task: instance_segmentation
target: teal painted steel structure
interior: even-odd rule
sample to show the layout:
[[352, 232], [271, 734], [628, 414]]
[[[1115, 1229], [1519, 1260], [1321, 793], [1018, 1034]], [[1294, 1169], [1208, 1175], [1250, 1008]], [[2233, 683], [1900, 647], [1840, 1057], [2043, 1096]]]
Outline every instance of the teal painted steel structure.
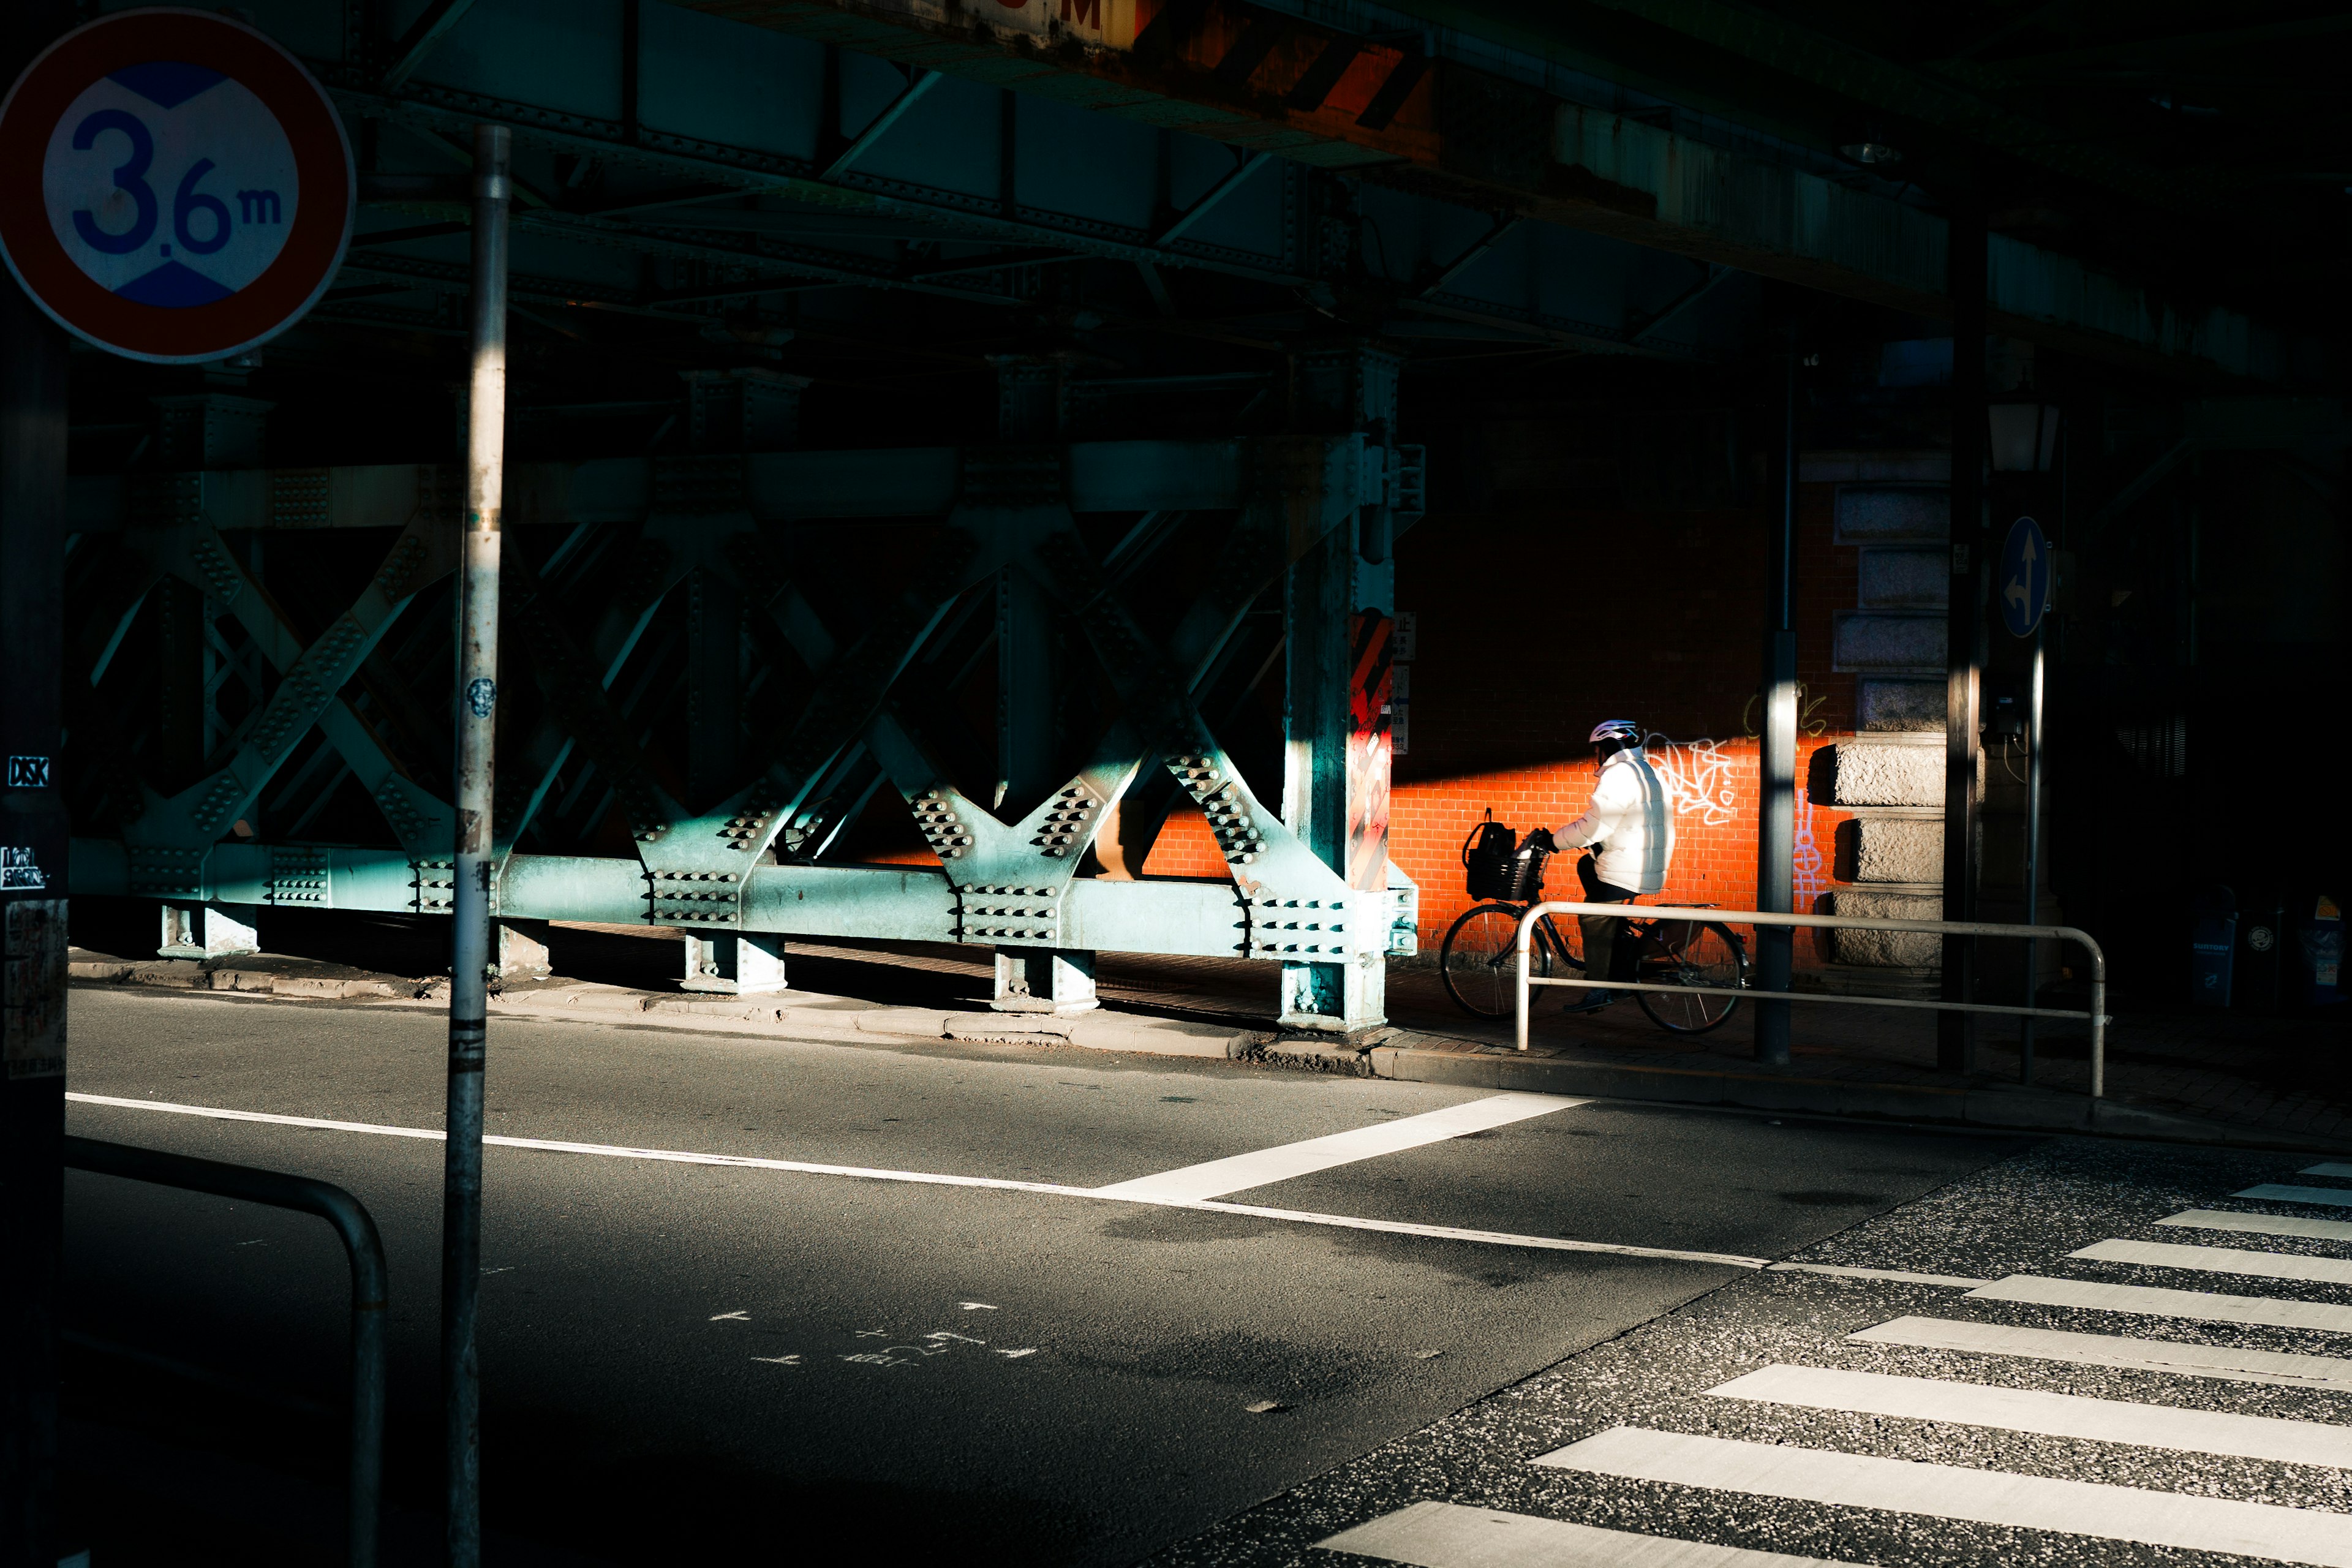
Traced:
[[[508, 604], [541, 699], [530, 733], [503, 736], [497, 893], [501, 916], [662, 924], [719, 942], [708, 979], [731, 990], [728, 953], [777, 933], [963, 942], [1024, 957], [1106, 949], [1256, 958], [1286, 966], [1286, 1015], [1298, 1026], [1360, 1027], [1379, 1022], [1384, 956], [1412, 948], [1413, 890], [1365, 840], [1367, 798], [1385, 811], [1385, 721], [1353, 711], [1343, 653], [1352, 622], [1393, 614], [1388, 540], [1417, 512], [1419, 451], [1391, 444], [1396, 356], [1359, 346], [1308, 356], [1309, 424], [1375, 426], [1223, 441], [1105, 441], [855, 452], [735, 452], [514, 467], [508, 488], [508, 530], [562, 540], [537, 566], [517, 547]], [[166, 582], [203, 595], [280, 675], [221, 761], [167, 796], [139, 777], [120, 782], [121, 841], [80, 839], [73, 865], [76, 892], [134, 895], [241, 921], [242, 907], [448, 911], [450, 805], [394, 759], [346, 689], [404, 615], [452, 571], [457, 476], [434, 465], [305, 470], [224, 470], [76, 484], [75, 530], [112, 551], [118, 608], [108, 647]], [[984, 799], [962, 791], [893, 690], [921, 657], [955, 641], [976, 602], [996, 606], [1009, 580], [1032, 616], [1049, 611], [1076, 628], [1118, 704], [1066, 778], [1045, 781], [1053, 746], [1027, 745], [1022, 792]], [[1199, 708], [1251, 606], [1270, 591], [1284, 598], [1292, 659], [1286, 777], [1270, 799], [1255, 791]], [[1102, 824], [1145, 775], [1167, 778], [1207, 815], [1233, 874], [1226, 884], [1113, 881], [1076, 874]], [[1230, 516], [1204, 591], [1160, 635], [1129, 608], [1079, 518]], [[861, 518], [919, 528], [925, 543], [860, 629], [846, 626], [775, 560], [771, 538], [800, 520]], [[351, 606], [306, 644], [257, 579], [232, 537], [371, 532], [393, 542]], [[380, 810], [396, 848], [226, 841], [307, 742], [313, 771], [331, 751]], [[689, 653], [680, 690], [690, 707], [719, 694], [725, 719], [690, 718], [687, 766], [662, 768], [607, 695], [667, 600], [685, 602], [689, 638], [723, 643], [724, 658]], [[635, 847], [635, 859], [516, 852], [582, 760], [614, 798]], [[897, 789], [945, 872], [814, 863], [877, 786]], [[735, 762], [741, 692], [789, 658], [815, 676], [796, 719], [759, 755]], [[597, 556], [626, 539], [631, 569], [583, 648], [571, 637], [562, 565]], [[719, 401], [798, 392], [756, 372], [693, 383], [699, 426], [726, 428]], [[1056, 671], [1014, 659], [1000, 703], [1026, 714], [1054, 710]], [[739, 649], [772, 647], [772, 663], [738, 666]], [[709, 629], [716, 588], [730, 598], [722, 631]], [[1006, 1001], [1031, 996], [1009, 973]]]

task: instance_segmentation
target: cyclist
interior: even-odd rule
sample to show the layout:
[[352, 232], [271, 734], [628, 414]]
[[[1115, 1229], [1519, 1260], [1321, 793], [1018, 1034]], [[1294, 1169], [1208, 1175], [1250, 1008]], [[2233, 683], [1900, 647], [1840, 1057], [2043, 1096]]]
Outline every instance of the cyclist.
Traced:
[[[1594, 853], [1580, 861], [1578, 868], [1587, 903], [1622, 903], [1664, 889], [1674, 848], [1673, 808], [1666, 788], [1643, 756], [1641, 727], [1630, 720], [1610, 720], [1598, 724], [1589, 735], [1601, 766], [1587, 812], [1574, 821], [1549, 831], [1556, 848], [1592, 847]], [[1580, 915], [1586, 975], [1611, 980], [1628, 979], [1633, 953], [1616, 954], [1616, 936], [1625, 922], [1621, 917]], [[1565, 1009], [1570, 1013], [1596, 1013], [1627, 994], [1590, 989]]]

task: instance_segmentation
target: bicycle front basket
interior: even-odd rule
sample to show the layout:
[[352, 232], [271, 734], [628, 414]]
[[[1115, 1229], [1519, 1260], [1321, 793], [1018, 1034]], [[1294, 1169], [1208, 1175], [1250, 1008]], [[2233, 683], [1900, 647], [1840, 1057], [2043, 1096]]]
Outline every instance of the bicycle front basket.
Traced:
[[1551, 853], [1532, 844], [1523, 844], [1507, 864], [1502, 888], [1496, 896], [1506, 902], [1530, 903], [1539, 900], [1542, 893], [1545, 867]]

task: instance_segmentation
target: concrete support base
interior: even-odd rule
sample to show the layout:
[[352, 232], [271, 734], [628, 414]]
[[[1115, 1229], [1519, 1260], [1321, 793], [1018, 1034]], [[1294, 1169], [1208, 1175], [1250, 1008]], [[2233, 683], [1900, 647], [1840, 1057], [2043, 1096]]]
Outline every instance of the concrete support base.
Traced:
[[771, 933], [701, 933], [688, 931], [685, 940], [685, 972], [681, 988], [690, 991], [732, 994], [756, 994], [787, 990], [782, 936]]
[[1095, 981], [1096, 954], [1091, 951], [999, 948], [995, 954], [994, 993], [990, 1006], [1002, 1012], [1071, 1015], [1093, 1010], [1098, 1005]]
[[1385, 1025], [1385, 961], [1381, 953], [1357, 952], [1346, 963], [1285, 963], [1281, 968], [1279, 1025], [1282, 1028], [1350, 1036]]
[[553, 973], [546, 939], [550, 922], [533, 920], [530, 921], [500, 921], [497, 927], [496, 965], [500, 979], [516, 980], [545, 978]]
[[252, 913], [249, 906], [233, 906], [206, 902], [164, 902], [161, 907], [161, 942], [158, 951], [159, 957], [204, 960], [256, 953], [261, 951], [256, 928], [238, 917]]

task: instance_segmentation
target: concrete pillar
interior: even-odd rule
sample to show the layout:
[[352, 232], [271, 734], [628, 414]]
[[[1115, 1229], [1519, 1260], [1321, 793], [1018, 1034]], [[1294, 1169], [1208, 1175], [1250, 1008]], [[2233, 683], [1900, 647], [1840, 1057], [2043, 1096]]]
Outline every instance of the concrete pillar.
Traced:
[[499, 921], [495, 931], [496, 963], [501, 979], [522, 980], [544, 978], [551, 973], [551, 963], [546, 940], [550, 923], [543, 921]]
[[993, 1010], [1070, 1015], [1097, 1007], [1095, 975], [1096, 954], [1089, 951], [1000, 947], [995, 952]]
[[162, 905], [160, 957], [207, 960], [253, 953], [260, 952], [257, 928], [243, 918], [252, 913], [252, 907], [205, 901], [167, 901]]
[[685, 939], [685, 973], [681, 987], [688, 991], [733, 994], [758, 994], [787, 990], [783, 939], [780, 934], [761, 932], [700, 932], [689, 931]]

